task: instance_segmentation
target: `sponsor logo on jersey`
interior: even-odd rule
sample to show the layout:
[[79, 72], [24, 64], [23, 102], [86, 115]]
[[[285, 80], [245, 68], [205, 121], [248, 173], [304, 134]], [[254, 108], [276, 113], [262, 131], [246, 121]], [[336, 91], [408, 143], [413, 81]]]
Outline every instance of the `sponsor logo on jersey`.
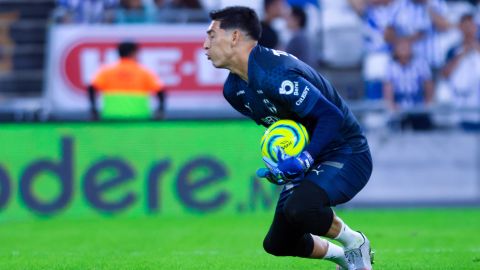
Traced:
[[277, 113], [277, 110], [274, 104], [273, 104], [267, 99], [263, 99], [263, 101], [266, 106], [270, 111], [271, 112], [275, 114]]
[[302, 104], [308, 94], [310, 90], [308, 86], [306, 86], [303, 91], [300, 98], [297, 100], [295, 104], [298, 106]]
[[268, 125], [270, 125], [278, 121], [280, 119], [274, 116], [268, 116], [266, 117], [261, 119], [262, 121]]
[[243, 90], [241, 90], [236, 93], [237, 96], [245, 94], [245, 91]]
[[257, 90], [258, 95], [259, 94], [263, 94], [264, 93], [263, 90]]
[[289, 95], [293, 93], [296, 96], [298, 96], [298, 82], [293, 82], [289, 80], [284, 80], [281, 85], [279, 89], [279, 92], [280, 94]]

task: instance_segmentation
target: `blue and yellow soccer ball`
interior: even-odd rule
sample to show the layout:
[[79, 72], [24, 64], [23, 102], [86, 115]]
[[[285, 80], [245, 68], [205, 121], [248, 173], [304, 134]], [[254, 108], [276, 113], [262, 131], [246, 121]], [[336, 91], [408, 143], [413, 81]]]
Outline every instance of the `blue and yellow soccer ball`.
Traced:
[[276, 162], [278, 162], [277, 151], [276, 152], [277, 147], [281, 147], [288, 156], [296, 156], [301, 153], [309, 142], [309, 136], [305, 127], [301, 124], [291, 120], [279, 120], [267, 128], [261, 140], [261, 149], [263, 157], [267, 157]]

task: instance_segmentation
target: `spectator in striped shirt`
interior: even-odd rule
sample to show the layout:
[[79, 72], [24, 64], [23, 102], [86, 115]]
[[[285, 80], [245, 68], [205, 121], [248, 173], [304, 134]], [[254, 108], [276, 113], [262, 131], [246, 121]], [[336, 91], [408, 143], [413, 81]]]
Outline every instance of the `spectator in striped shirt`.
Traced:
[[349, 0], [353, 9], [361, 18], [363, 22], [364, 45], [366, 54], [382, 51], [388, 51], [389, 47], [384, 38], [384, 34], [385, 30], [390, 23], [395, 10], [395, 6], [398, 1], [396, 0]]
[[154, 10], [145, 5], [142, 0], [120, 0], [120, 4], [115, 13], [115, 23], [145, 23], [152, 22], [154, 17]]
[[290, 13], [287, 18], [287, 25], [288, 29], [292, 32], [292, 37], [288, 42], [286, 46], [285, 51], [295, 56], [302, 61], [314, 67], [316, 66], [313, 53], [311, 41], [308, 36], [305, 29], [307, 21], [307, 16], [305, 12], [302, 7], [296, 6], [292, 6]]
[[480, 108], [480, 43], [477, 38], [478, 28], [475, 22], [473, 14], [465, 14], [460, 18], [459, 28], [463, 37], [462, 43], [448, 51], [446, 64], [442, 71], [442, 75], [446, 78], [451, 89], [451, 93], [453, 104], [456, 108], [461, 109], [456, 114], [457, 119], [464, 128], [471, 129], [480, 129], [480, 116], [478, 112], [465, 110], [466, 109], [476, 109]]
[[364, 50], [365, 54], [363, 64], [363, 76], [365, 83], [365, 97], [368, 99], [382, 99], [382, 82], [385, 78], [385, 72], [390, 54], [390, 49], [388, 44], [384, 38], [385, 31], [391, 20], [398, 0], [349, 0], [352, 7], [362, 20], [362, 29], [364, 41]]
[[395, 7], [395, 11], [391, 21], [385, 32], [385, 38], [390, 44], [394, 44], [396, 39], [400, 37], [407, 38], [412, 42], [414, 55], [417, 57], [422, 57], [426, 59], [431, 68], [435, 70], [440, 69], [444, 62], [445, 54], [440, 45], [441, 34], [450, 28], [450, 23], [446, 18], [447, 7], [444, 0], [400, 0], [399, 4]]
[[279, 34], [273, 26], [273, 21], [286, 15], [287, 9], [285, 0], [263, 0], [264, 14], [264, 19], [261, 21], [262, 31], [260, 39], [258, 41], [259, 45], [269, 48], [277, 49], [282, 47]]
[[55, 16], [60, 22], [65, 23], [99, 23], [112, 22], [114, 15], [114, 9], [118, 7], [118, 0], [57, 0], [58, 9], [55, 12]]
[[391, 110], [400, 114], [400, 123], [401, 127], [410, 126], [414, 129], [430, 129], [432, 126], [429, 115], [424, 112], [418, 112], [413, 110], [421, 109], [431, 102], [433, 97], [433, 83], [430, 68], [425, 60], [414, 56], [412, 52], [411, 42], [408, 38], [398, 39], [395, 44], [393, 58], [387, 69], [387, 77], [384, 83], [384, 98]]
[[[480, 0], [468, 0], [468, 1], [472, 6], [474, 20], [477, 26], [477, 28], [480, 27]], [[480, 41], [480, 32], [477, 33], [477, 37]]]

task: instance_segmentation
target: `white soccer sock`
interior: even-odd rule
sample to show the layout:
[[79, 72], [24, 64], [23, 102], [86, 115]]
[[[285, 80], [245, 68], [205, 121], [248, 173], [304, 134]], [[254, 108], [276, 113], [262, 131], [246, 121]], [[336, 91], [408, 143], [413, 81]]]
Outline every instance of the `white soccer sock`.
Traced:
[[335, 263], [341, 266], [345, 269], [348, 269], [348, 262], [345, 256], [343, 248], [331, 242], [327, 241], [328, 243], [327, 251], [323, 259], [334, 262]]
[[334, 238], [334, 239], [338, 241], [343, 245], [345, 249], [357, 248], [361, 245], [363, 244], [364, 240], [361, 234], [353, 230], [339, 218], [337, 217], [341, 222], [342, 223], [342, 227], [338, 236]]

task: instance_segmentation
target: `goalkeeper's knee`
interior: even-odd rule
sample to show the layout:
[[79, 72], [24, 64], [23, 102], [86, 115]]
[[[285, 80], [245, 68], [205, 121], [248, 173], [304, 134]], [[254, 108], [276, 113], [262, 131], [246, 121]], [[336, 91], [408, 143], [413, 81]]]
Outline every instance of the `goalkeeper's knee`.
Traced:
[[299, 238], [294, 241], [283, 241], [280, 239], [278, 239], [286, 236], [268, 234], [265, 238], [263, 244], [264, 250], [268, 253], [275, 256], [294, 256], [307, 258], [311, 255], [313, 248], [313, 240], [311, 234], [305, 234]]
[[283, 209], [285, 215], [288, 221], [293, 225], [297, 227], [302, 231], [308, 233], [312, 233], [316, 235], [322, 236], [326, 234], [330, 228], [333, 221], [333, 210], [330, 208], [328, 196], [324, 190], [308, 180], [304, 180], [300, 186], [296, 189], [286, 202]]

